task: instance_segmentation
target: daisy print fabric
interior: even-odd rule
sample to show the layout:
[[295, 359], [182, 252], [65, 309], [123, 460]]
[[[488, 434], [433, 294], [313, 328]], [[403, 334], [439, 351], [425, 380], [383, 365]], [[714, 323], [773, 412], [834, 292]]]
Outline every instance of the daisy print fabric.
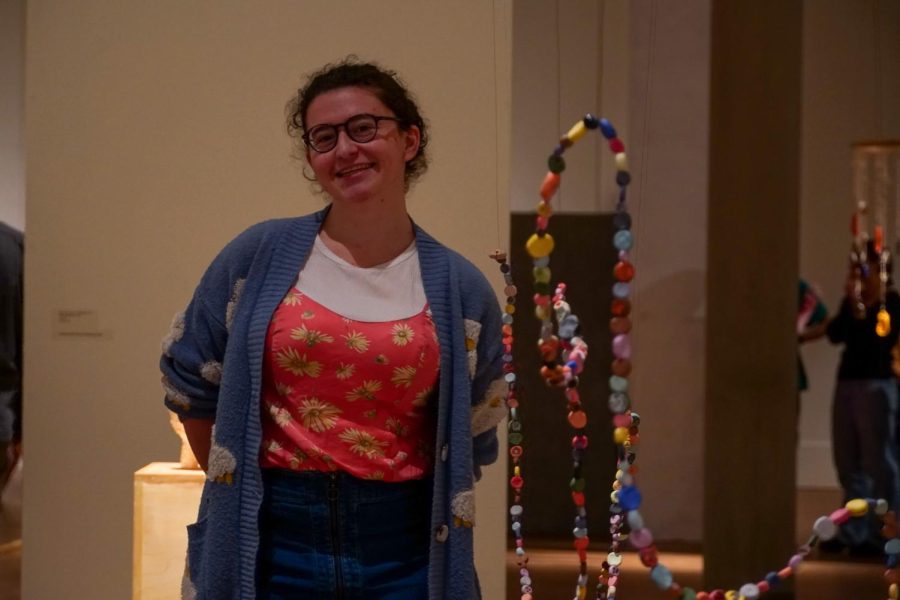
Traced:
[[412, 317], [395, 321], [375, 322], [356, 321], [338, 315], [295, 288], [288, 293], [276, 311], [267, 332], [262, 391], [263, 444], [261, 451], [261, 466], [296, 470], [345, 471], [359, 478], [389, 481], [420, 479], [432, 471], [434, 451], [434, 394], [439, 368], [439, 350], [436, 331], [427, 309]]

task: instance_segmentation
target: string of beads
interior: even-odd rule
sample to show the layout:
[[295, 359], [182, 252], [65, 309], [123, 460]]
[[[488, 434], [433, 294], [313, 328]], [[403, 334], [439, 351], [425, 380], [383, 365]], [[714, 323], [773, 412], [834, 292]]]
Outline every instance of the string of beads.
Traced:
[[[574, 600], [585, 600], [587, 593], [587, 550], [589, 543], [582, 462], [588, 441], [585, 431], [587, 416], [576, 387], [587, 355], [587, 345], [578, 334], [579, 320], [565, 300], [566, 284], [560, 283], [551, 295], [550, 255], [556, 243], [548, 231], [552, 209], [550, 201], [558, 189], [565, 164], [563, 153], [591, 129], [599, 129], [615, 156], [619, 194], [613, 221], [613, 244], [619, 255], [614, 268], [610, 325], [613, 356], [608, 405], [612, 414], [613, 440], [617, 448], [617, 469], [611, 495], [610, 520], [611, 546], [598, 578], [596, 600], [615, 600], [620, 582], [621, 546], [627, 539], [638, 552], [642, 564], [649, 568], [651, 580], [671, 597], [683, 600], [755, 600], [793, 575], [818, 542], [836, 537], [840, 525], [852, 518], [863, 518], [871, 511], [884, 520], [885, 549], [889, 600], [900, 599], [898, 560], [900, 549], [896, 519], [885, 500], [855, 499], [814, 523], [812, 536], [790, 559], [782, 569], [768, 573], [763, 579], [729, 590], [696, 591], [680, 585], [659, 558], [652, 533], [639, 511], [642, 499], [635, 480], [636, 447], [639, 441], [640, 416], [631, 410], [628, 376], [631, 372], [631, 285], [635, 272], [629, 254], [634, 242], [627, 205], [627, 187], [631, 180], [624, 146], [610, 122], [588, 114], [564, 135], [548, 159], [549, 171], [541, 184], [535, 231], [526, 243], [526, 250], [533, 260], [535, 315], [542, 324], [538, 345], [542, 360], [541, 375], [549, 385], [563, 387], [568, 403], [568, 420], [573, 429], [573, 475], [569, 483], [576, 512], [574, 533], [580, 567]], [[506, 380], [509, 385], [509, 444], [514, 467], [510, 482], [515, 498], [510, 510], [512, 530], [516, 538], [516, 553], [520, 570], [521, 600], [532, 600], [533, 588], [523, 536], [522, 474], [520, 462], [523, 452], [512, 352], [513, 333], [512, 329], [516, 290], [505, 255], [497, 251], [492, 256], [498, 261], [506, 282], [507, 303], [503, 321]], [[560, 364], [560, 349], [566, 358]], [[556, 316], [556, 332], [551, 317]]]

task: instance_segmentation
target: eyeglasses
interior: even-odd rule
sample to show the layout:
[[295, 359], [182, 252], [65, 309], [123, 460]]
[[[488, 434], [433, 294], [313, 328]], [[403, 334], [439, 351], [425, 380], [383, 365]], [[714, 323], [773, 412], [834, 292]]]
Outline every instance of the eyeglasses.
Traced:
[[343, 128], [350, 139], [358, 143], [366, 143], [372, 141], [377, 135], [379, 122], [387, 120], [401, 123], [402, 121], [394, 117], [360, 114], [352, 117], [343, 123], [335, 124], [321, 124], [312, 128], [303, 135], [304, 142], [313, 150], [319, 153], [325, 153], [330, 151], [337, 145], [339, 128]]

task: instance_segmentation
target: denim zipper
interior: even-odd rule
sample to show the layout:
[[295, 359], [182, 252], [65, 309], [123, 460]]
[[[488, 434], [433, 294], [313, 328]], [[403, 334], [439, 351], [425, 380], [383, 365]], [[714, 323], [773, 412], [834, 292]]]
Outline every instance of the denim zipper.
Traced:
[[341, 561], [340, 534], [339, 520], [338, 485], [338, 477], [337, 473], [330, 473], [327, 491], [327, 498], [329, 502], [329, 507], [331, 524], [332, 544], [334, 555], [335, 591], [335, 600], [341, 600], [343, 597], [343, 579]]

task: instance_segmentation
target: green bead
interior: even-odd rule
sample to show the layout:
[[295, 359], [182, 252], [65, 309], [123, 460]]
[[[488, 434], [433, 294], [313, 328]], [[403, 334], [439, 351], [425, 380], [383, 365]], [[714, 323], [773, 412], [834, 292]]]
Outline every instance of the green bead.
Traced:
[[548, 283], [535, 282], [533, 288], [534, 292], [540, 295], [550, 295], [551, 291], [550, 286]]
[[523, 434], [515, 432], [508, 435], [508, 441], [510, 444], [517, 445], [521, 443], [523, 439]]
[[586, 485], [586, 481], [582, 478], [572, 478], [570, 481], [570, 489], [573, 491], [580, 492], [584, 490]]
[[548, 159], [548, 166], [550, 171], [556, 174], [558, 174], [564, 171], [566, 166], [563, 157], [553, 154]]
[[535, 267], [533, 270], [533, 278], [535, 282], [544, 283], [549, 283], [551, 278], [551, 271], [549, 267]]

